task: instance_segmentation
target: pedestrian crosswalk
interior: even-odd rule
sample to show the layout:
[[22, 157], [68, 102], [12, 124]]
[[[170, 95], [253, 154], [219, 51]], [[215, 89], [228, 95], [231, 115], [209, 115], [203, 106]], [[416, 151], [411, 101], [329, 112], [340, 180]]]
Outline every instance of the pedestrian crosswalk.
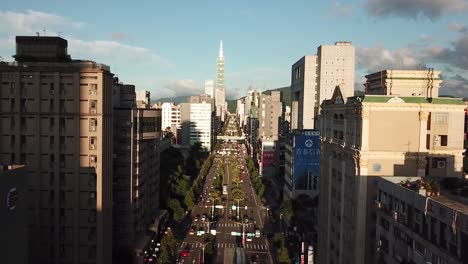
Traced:
[[[245, 227], [250, 228], [248, 227], [253, 228], [255, 225], [252, 223], [243, 224], [237, 223], [229, 223], [219, 222], [215, 224], [217, 225], [215, 226], [220, 227], [241, 227], [242, 225]], [[199, 222], [195, 222], [197, 223], [192, 224], [198, 228], [201, 227], [206, 227], [207, 225], [207, 223]], [[257, 227], [262, 227], [259, 225], [257, 225]]]
[[[247, 249], [262, 250], [268, 250], [268, 245], [260, 244], [253, 244], [248, 242], [246, 243], [245, 243], [243, 247]], [[198, 242], [192, 243], [183, 242], [180, 247], [182, 249], [186, 248], [186, 247], [188, 244], [190, 248], [201, 248], [204, 246], [200, 243], [196, 243]], [[233, 243], [216, 243], [216, 247], [219, 248], [235, 248], [237, 244]]]

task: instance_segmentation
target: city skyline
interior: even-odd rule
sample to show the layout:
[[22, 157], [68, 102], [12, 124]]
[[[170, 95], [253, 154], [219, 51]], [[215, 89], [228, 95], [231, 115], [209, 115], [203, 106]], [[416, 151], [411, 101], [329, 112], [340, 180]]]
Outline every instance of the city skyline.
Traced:
[[[362, 90], [365, 74], [388, 68], [414, 69], [425, 66], [440, 69], [444, 72], [441, 93], [459, 96], [468, 95], [468, 81], [465, 76], [468, 68], [468, 44], [467, 19], [468, 3], [462, 0], [444, 1], [427, 1], [423, 0], [401, 3], [393, 1], [371, 0], [346, 2], [331, 1], [319, 7], [304, 1], [292, 5], [278, 2], [266, 5], [264, 0], [253, 3], [242, 1], [217, 5], [213, 2], [179, 4], [162, 2], [135, 6], [124, 3], [113, 6], [113, 12], [108, 12], [106, 3], [93, 3], [92, 9], [87, 2], [73, 8], [50, 1], [15, 3], [5, 3], [0, 11], [0, 57], [10, 62], [14, 53], [14, 35], [45, 35], [53, 36], [59, 35], [69, 40], [69, 53], [76, 59], [90, 59], [110, 65], [112, 70], [123, 82], [135, 84], [138, 90], [149, 90], [154, 98], [197, 94], [203, 92], [204, 79], [216, 79], [216, 54], [219, 40], [223, 39], [226, 58], [226, 97], [230, 99], [243, 96], [250, 85], [262, 90], [290, 85], [290, 68], [292, 63], [305, 54], [314, 54], [320, 44], [338, 41], [351, 41], [356, 48], [356, 90]], [[121, 18], [133, 15], [147, 18], [140, 21]]]

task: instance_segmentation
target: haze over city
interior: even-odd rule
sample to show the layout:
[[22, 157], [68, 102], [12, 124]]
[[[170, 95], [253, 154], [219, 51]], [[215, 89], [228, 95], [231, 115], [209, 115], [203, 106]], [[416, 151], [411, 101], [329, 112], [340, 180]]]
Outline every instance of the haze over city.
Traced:
[[151, 92], [153, 98], [193, 95], [202, 91], [204, 80], [215, 78], [215, 65], [219, 40], [224, 40], [226, 63], [226, 75], [227, 99], [242, 97], [250, 85], [262, 90], [286, 86], [290, 83], [290, 62], [303, 54], [314, 54], [321, 43], [333, 43], [337, 41], [351, 41], [356, 48], [356, 90], [363, 90], [364, 74], [386, 68], [416, 68], [429, 67], [443, 69], [442, 94], [462, 96], [468, 92], [468, 82], [465, 74], [468, 69], [467, 2], [462, 0], [406, 1], [371, 0], [367, 1], [297, 1], [293, 4], [282, 1], [229, 1], [221, 3], [217, 1], [145, 1], [137, 5], [131, 2], [83, 1], [72, 7], [59, 1], [4, 1], [0, 10], [0, 56], [9, 61], [14, 51], [14, 35], [38, 34], [52, 36], [59, 35], [69, 40], [69, 51], [75, 59], [85, 58], [108, 64], [121, 80], [132, 83]]

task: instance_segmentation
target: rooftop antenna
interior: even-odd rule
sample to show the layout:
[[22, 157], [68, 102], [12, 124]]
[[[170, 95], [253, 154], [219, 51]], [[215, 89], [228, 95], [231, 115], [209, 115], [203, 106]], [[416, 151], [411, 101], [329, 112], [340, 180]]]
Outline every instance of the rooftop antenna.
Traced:
[[38, 32], [36, 32], [37, 36], [40, 36], [40, 33]]
[[43, 31], [43, 35], [46, 36], [46, 28], [44, 26]]

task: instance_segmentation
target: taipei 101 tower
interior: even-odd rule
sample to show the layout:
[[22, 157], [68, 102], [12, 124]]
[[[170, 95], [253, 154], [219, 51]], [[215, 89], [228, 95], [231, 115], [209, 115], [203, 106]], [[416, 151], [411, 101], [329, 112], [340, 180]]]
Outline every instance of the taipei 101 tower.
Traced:
[[223, 43], [221, 39], [220, 43], [219, 54], [217, 60], [217, 78], [215, 96], [216, 112], [218, 117], [220, 117], [221, 121], [224, 121], [227, 110], [227, 107], [225, 99], [225, 94], [224, 71], [224, 64]]

